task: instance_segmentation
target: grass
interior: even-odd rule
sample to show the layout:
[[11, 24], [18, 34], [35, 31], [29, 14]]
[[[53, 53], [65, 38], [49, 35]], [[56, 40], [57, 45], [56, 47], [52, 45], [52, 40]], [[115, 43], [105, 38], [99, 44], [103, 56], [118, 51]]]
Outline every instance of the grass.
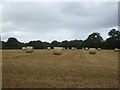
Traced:
[[62, 55], [53, 55], [53, 50], [36, 50], [35, 49], [33, 53], [25, 53], [24, 51], [20, 50], [4, 50], [2, 51], [3, 55], [2, 59], [3, 61], [3, 79], [2, 84], [3, 82], [3, 88], [117, 88], [118, 86], [118, 53], [111, 50], [107, 50], [97, 51], [97, 54], [93, 55], [89, 54], [89, 51], [81, 50], [64, 50], [62, 51]]

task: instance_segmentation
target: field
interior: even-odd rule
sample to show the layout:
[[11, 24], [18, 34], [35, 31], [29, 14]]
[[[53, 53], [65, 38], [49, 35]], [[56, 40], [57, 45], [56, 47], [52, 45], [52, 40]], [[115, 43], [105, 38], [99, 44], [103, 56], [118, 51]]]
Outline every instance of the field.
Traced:
[[62, 51], [62, 55], [53, 55], [53, 50], [36, 50], [35, 49], [33, 53], [25, 53], [24, 51], [20, 50], [4, 50], [2, 51], [3, 55], [2, 59], [3, 65], [3, 78], [2, 80], [3, 88], [117, 88], [118, 86], [118, 53], [113, 51], [114, 50], [107, 50], [97, 51], [97, 53], [92, 55], [87, 51], [83, 50], [64, 50]]

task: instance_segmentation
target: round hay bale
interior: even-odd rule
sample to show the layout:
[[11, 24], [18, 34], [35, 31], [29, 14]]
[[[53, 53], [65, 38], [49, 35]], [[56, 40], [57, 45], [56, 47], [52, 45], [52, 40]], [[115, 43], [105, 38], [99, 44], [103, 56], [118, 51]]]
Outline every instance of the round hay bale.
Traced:
[[71, 49], [74, 50], [76, 48], [72, 47]]
[[52, 49], [50, 48], [52, 47], [47, 47], [48, 50]]
[[85, 50], [88, 50], [88, 47], [86, 47]]
[[26, 47], [22, 47], [22, 50], [25, 51], [26, 49]]
[[101, 48], [98, 48], [98, 51], [101, 51]]
[[66, 48], [69, 49], [69, 47]]
[[33, 51], [33, 47], [31, 46], [27, 46], [26, 49], [26, 53], [32, 53]]
[[117, 48], [116, 47], [114, 51], [117, 52], [120, 50]]
[[94, 48], [90, 48], [89, 50], [89, 54], [96, 54], [96, 49]]
[[61, 48], [54, 48], [53, 53], [55, 55], [61, 55], [62, 53], [62, 52]]
[[76, 47], [75, 49], [77, 49]]

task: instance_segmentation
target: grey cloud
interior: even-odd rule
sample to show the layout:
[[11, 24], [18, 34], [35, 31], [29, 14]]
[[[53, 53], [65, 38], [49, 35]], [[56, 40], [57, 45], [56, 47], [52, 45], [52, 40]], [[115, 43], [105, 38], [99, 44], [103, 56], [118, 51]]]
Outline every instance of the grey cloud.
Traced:
[[[109, 30], [114, 27], [116, 28], [118, 24], [117, 25], [118, 19], [118, 11], [117, 13], [118, 4], [113, 2], [87, 2], [82, 2], [78, 3], [74, 2], [54, 3], [56, 2], [47, 3], [49, 2], [45, 3], [41, 2], [41, 3], [28, 3], [22, 2], [24, 3], [4, 3], [3, 6], [3, 14], [2, 12], [3, 18], [3, 40], [6, 40], [7, 37], [14, 36], [21, 40], [22, 41], [26, 41], [24, 42], [31, 40], [38, 39], [46, 41], [59, 40], [59, 41], [67, 39], [69, 40], [74, 39], [84, 39], [91, 33], [95, 31], [95, 32], [99, 32], [102, 33], [103, 37], [105, 38], [108, 36], [104, 33], [108, 33], [108, 29]], [[22, 34], [17, 35], [17, 36], [12, 33], [8, 33], [12, 31], [13, 32], [21, 32]]]

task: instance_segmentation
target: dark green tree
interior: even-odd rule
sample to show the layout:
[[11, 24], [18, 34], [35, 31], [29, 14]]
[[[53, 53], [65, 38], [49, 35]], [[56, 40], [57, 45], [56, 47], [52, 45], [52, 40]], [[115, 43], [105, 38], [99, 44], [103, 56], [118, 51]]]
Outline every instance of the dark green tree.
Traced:
[[57, 40], [55, 40], [51, 42], [51, 48], [56, 47], [60, 47], [61, 45], [61, 43], [56, 41]]
[[44, 49], [47, 49], [47, 47], [51, 47], [50, 44], [51, 43], [46, 42], [42, 42], [43, 44]]
[[26, 42], [26, 46], [33, 46], [35, 50], [36, 49], [44, 49], [44, 47], [43, 43], [39, 40], [35, 41], [31, 41], [27, 43]]
[[106, 39], [106, 45], [107, 49], [109, 49], [120, 48], [120, 31], [115, 29], [112, 29], [112, 31], [111, 29], [109, 33], [108, 31], [109, 38]]
[[21, 43], [15, 38], [9, 38], [6, 43], [5, 45], [7, 49], [18, 49], [22, 48], [22, 43]]
[[108, 31], [108, 35], [113, 38], [114, 37], [116, 36], [116, 29], [112, 29], [112, 31], [111, 29], [109, 33]]
[[86, 40], [84, 42], [82, 46], [85, 47], [90, 47], [88, 48], [92, 47], [97, 48], [101, 47], [101, 42], [102, 44], [103, 39], [100, 34], [101, 33], [96, 33], [98, 32], [90, 34]]
[[80, 40], [71, 40], [69, 46], [71, 47], [69, 48], [74, 47], [75, 47], [79, 49], [82, 48], [82, 42], [84, 41]]
[[61, 46], [66, 48], [69, 47], [69, 42], [66, 40], [61, 42]]

